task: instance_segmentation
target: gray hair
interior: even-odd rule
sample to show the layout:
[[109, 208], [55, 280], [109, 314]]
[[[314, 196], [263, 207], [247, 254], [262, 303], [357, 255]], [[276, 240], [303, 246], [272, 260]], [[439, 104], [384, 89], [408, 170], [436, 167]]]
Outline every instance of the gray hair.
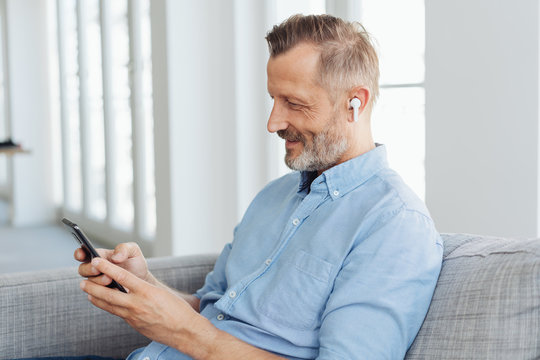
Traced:
[[306, 16], [298, 14], [292, 16], [279, 25], [275, 25], [266, 37], [270, 52], [270, 56], [276, 56], [285, 52], [301, 43], [312, 43], [320, 49], [319, 78], [319, 84], [324, 87], [335, 100], [335, 95], [341, 91], [347, 91], [357, 86], [366, 86], [370, 91], [372, 104], [379, 95], [379, 66], [378, 57], [369, 35], [361, 24], [354, 22], [347, 22], [339, 18], [329, 15], [310, 15]]

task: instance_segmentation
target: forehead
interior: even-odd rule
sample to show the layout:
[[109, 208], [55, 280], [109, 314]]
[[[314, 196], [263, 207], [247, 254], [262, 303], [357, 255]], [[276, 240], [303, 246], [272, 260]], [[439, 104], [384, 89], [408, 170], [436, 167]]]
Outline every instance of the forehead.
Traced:
[[319, 71], [319, 63], [320, 53], [313, 44], [303, 43], [294, 47], [286, 52], [270, 58], [267, 65], [268, 85], [268, 91], [273, 96], [280, 95], [284, 92], [288, 92], [293, 91], [297, 93], [302, 94], [313, 91], [317, 88], [322, 89], [318, 83], [317, 78]]

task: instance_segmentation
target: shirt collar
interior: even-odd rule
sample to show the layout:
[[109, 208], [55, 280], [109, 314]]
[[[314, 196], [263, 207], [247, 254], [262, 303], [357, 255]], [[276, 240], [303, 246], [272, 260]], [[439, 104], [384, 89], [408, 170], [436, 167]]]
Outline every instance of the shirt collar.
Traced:
[[359, 156], [337, 165], [325, 171], [318, 178], [316, 171], [312, 172], [306, 171], [301, 172], [299, 188], [298, 193], [306, 193], [311, 183], [311, 191], [327, 191], [333, 199], [343, 196], [355, 188], [361, 185], [380, 170], [388, 167], [386, 148], [383, 144], [376, 144], [376, 147], [372, 150]]

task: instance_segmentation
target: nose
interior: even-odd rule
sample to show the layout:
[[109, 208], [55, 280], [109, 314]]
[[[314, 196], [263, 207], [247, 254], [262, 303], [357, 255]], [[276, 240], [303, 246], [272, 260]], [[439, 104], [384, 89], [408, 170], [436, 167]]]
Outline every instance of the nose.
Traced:
[[278, 105], [274, 102], [273, 108], [267, 123], [267, 130], [271, 133], [277, 132], [278, 131], [287, 129], [289, 125], [286, 119], [286, 115], [285, 117], [280, 110]]

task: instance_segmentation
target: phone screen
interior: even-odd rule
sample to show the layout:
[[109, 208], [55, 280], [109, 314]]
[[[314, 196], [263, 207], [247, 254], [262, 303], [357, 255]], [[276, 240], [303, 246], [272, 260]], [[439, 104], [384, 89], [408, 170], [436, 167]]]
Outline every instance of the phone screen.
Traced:
[[[100, 257], [88, 238], [83, 232], [78, 225], [66, 218], [62, 218], [62, 223], [66, 225], [68, 229], [72, 234], [79, 244], [87, 256], [88, 261], [90, 261], [95, 257]], [[127, 293], [123, 286], [119, 284], [114, 280], [106, 287], [115, 288], [125, 293]]]

